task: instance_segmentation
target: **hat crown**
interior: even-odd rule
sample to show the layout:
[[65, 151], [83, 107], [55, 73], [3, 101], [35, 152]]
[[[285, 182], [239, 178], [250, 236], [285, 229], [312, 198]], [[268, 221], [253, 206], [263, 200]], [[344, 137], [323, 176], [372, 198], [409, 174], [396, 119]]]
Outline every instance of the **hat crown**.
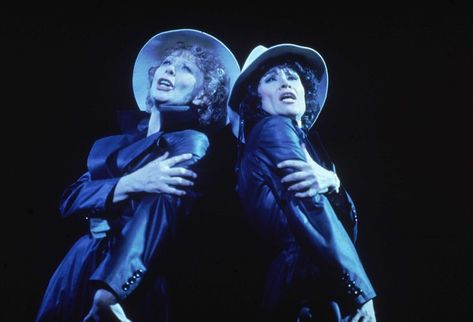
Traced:
[[265, 52], [269, 49], [265, 46], [259, 45], [253, 49], [250, 53], [245, 62], [242, 68], [242, 72], [246, 70], [255, 60]]

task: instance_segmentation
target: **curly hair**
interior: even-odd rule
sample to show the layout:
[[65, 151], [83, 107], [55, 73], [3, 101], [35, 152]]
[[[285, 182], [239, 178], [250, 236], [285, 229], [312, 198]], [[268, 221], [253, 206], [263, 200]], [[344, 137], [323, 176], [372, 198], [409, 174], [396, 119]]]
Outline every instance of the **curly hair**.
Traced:
[[[166, 50], [161, 61], [158, 62], [157, 66], [151, 67], [148, 72], [149, 81], [150, 87], [156, 70], [164, 59], [177, 52], [189, 52], [195, 59], [195, 63], [202, 72], [204, 77], [203, 84], [203, 101], [202, 105], [196, 106], [199, 117], [199, 124], [202, 126], [210, 126], [218, 123], [225, 122], [226, 117], [226, 113], [229, 82], [229, 77], [225, 71], [224, 66], [215, 53], [210, 50], [201, 47], [197, 45], [186, 44], [182, 42], [177, 42], [174, 46]], [[149, 93], [146, 99], [146, 108], [148, 112], [154, 103]]]
[[245, 128], [246, 136], [254, 124], [263, 117], [270, 115], [261, 108], [261, 98], [257, 91], [261, 77], [269, 70], [276, 67], [285, 69], [286, 68], [291, 69], [298, 73], [305, 90], [305, 94], [306, 110], [301, 119], [303, 129], [308, 131], [316, 118], [320, 111], [320, 107], [318, 100], [319, 80], [313, 69], [309, 65], [305, 64], [302, 58], [290, 55], [287, 56], [274, 58], [261, 65], [254, 73], [247, 84], [245, 96], [240, 103], [240, 113], [246, 125]]

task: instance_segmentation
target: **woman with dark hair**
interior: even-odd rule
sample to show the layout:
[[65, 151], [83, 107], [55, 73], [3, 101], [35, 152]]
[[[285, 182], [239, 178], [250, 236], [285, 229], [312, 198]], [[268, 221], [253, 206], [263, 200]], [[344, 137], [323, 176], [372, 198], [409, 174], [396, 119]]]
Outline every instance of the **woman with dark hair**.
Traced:
[[125, 134], [106, 137], [95, 142], [88, 156], [87, 172], [64, 192], [60, 206], [62, 217], [81, 216], [90, 221], [90, 233], [79, 239], [60, 264], [50, 281], [37, 316], [37, 321], [81, 321], [93, 305], [85, 320], [99, 321], [105, 319], [128, 321], [120, 302], [129, 296], [145, 277], [148, 284], [138, 310], [131, 310], [131, 318], [140, 320], [168, 321], [166, 283], [161, 271], [166, 245], [175, 233], [178, 222], [190, 212], [193, 203], [203, 192], [205, 183], [200, 175], [209, 144], [207, 134], [225, 126], [228, 92], [239, 71], [238, 63], [229, 49], [215, 37], [196, 30], [182, 29], [160, 33], [151, 38], [141, 50], [135, 63], [133, 74], [133, 89], [138, 106], [143, 113], [123, 119]]
[[[241, 146], [238, 164], [238, 191], [247, 219], [266, 246], [269, 261], [263, 300], [264, 318], [270, 321], [376, 321], [373, 304], [375, 292], [365, 272], [354, 246], [357, 228], [357, 219], [353, 202], [341, 185], [334, 167], [316, 135], [313, 145], [308, 139], [308, 132], [315, 122], [327, 97], [328, 77], [326, 66], [321, 56], [314, 49], [291, 44], [282, 44], [268, 48], [259, 45], [249, 55], [231, 93], [230, 104], [241, 116], [239, 140], [246, 143]], [[310, 187], [307, 191], [299, 191], [302, 187]], [[300, 182], [302, 173], [306, 179]]]

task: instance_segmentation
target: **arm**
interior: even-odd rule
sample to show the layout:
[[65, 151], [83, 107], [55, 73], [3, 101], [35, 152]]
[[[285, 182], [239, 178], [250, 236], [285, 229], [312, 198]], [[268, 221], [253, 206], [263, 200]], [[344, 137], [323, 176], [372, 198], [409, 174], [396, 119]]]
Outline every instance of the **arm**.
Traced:
[[194, 184], [188, 178], [196, 179], [196, 174], [192, 171], [176, 165], [191, 159], [193, 154], [181, 154], [168, 159], [169, 153], [165, 153], [164, 155], [149, 163], [143, 167], [133, 172], [122, 177], [106, 179], [92, 180], [91, 176], [88, 172], [83, 175], [73, 184], [65, 190], [61, 199], [60, 206], [60, 211], [63, 217], [68, 217], [72, 215], [91, 215], [95, 217], [105, 216], [111, 205], [127, 199], [132, 195], [140, 192], [153, 193], [168, 193], [182, 196], [186, 192], [175, 187], [178, 186], [191, 186]]
[[[306, 144], [302, 142], [301, 146], [303, 150], [306, 161], [296, 160], [286, 160], [277, 164], [277, 168], [285, 168], [295, 171], [284, 176], [281, 181], [284, 184], [290, 183], [288, 190], [295, 192], [294, 196], [300, 198], [314, 197], [317, 193], [323, 193], [329, 200], [331, 205], [335, 210], [340, 220], [349, 234], [354, 243], [357, 238], [357, 233], [358, 229], [357, 224], [358, 220], [356, 210], [353, 202], [347, 191], [343, 188], [335, 171], [335, 167], [331, 161], [329, 167], [334, 171], [330, 171], [323, 167], [313, 160], [307, 150]], [[327, 158], [325, 150], [317, 151]], [[327, 163], [322, 163], [326, 167]], [[318, 155], [319, 159], [322, 156]]]
[[78, 180], [66, 189], [63, 194], [60, 201], [60, 212], [63, 217], [69, 217], [75, 215], [95, 215], [99, 216], [106, 213], [112, 203], [113, 192], [119, 178], [115, 178], [96, 180], [92, 180], [89, 171], [81, 176]]
[[281, 182], [281, 178], [291, 173], [291, 168], [278, 168], [277, 164], [285, 160], [298, 160], [305, 161], [305, 155], [296, 131], [289, 119], [282, 117], [271, 117], [252, 131], [259, 130], [251, 137], [256, 137], [256, 149], [261, 165], [265, 169], [267, 174], [265, 180], [278, 201], [286, 216], [291, 229], [298, 240], [320, 266], [329, 280], [338, 302], [348, 311], [360, 306], [376, 295], [366, 274], [353, 244], [338, 218], [328, 199], [323, 194], [316, 194], [310, 198], [296, 198], [293, 192], [287, 190]]
[[[151, 262], [156, 263], [156, 257], [162, 252], [164, 244], [174, 230], [177, 219], [181, 212], [186, 212], [196, 194], [192, 193], [187, 194], [184, 199], [181, 195], [165, 194], [148, 194], [139, 199], [135, 200], [133, 215], [117, 238], [113, 246], [93, 275], [91, 280], [104, 282], [116, 296], [116, 300], [125, 298], [138, 286], [142, 276], [148, 269]], [[169, 151], [170, 155], [182, 153], [183, 150], [190, 152], [191, 158], [183, 162], [182, 166], [188, 169], [192, 168], [198, 172], [199, 162], [205, 155], [208, 147], [208, 140], [206, 136], [195, 131], [191, 132], [183, 131], [182, 136], [177, 132], [165, 139], [168, 145], [164, 147]]]
[[295, 196], [299, 198], [312, 197], [317, 193], [325, 193], [332, 190], [339, 192], [340, 184], [337, 174], [324, 168], [314, 161], [307, 151], [304, 143], [301, 144], [305, 157], [306, 161], [296, 160], [286, 160], [277, 164], [277, 168], [292, 168], [294, 172], [283, 177], [281, 181], [283, 183], [292, 183], [288, 188], [289, 191], [296, 191]]
[[170, 152], [166, 152], [164, 155], [150, 162], [143, 167], [131, 173], [120, 178], [117, 183], [113, 196], [114, 203], [127, 199], [132, 194], [141, 192], [152, 193], [168, 193], [180, 196], [185, 195], [185, 191], [176, 188], [175, 186], [192, 186], [193, 182], [185, 178], [195, 179], [197, 176], [194, 172], [183, 167], [176, 167], [177, 164], [192, 159], [192, 153], [181, 154], [174, 157], [168, 158]]

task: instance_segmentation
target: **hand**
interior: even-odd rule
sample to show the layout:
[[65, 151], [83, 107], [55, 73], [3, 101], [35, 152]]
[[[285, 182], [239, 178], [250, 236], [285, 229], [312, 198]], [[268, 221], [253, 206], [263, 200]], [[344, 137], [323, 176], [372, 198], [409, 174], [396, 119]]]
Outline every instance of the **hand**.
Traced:
[[92, 306], [85, 318], [84, 317], [83, 322], [94, 322], [109, 321], [132, 322], [127, 317], [123, 309], [117, 300], [113, 293], [103, 289], [99, 289], [95, 294]]
[[362, 322], [360, 321], [367, 322], [376, 322], [375, 312], [374, 309], [373, 300], [370, 300], [362, 305], [361, 307], [357, 309], [356, 313], [351, 317], [350, 316], [349, 322]]
[[140, 187], [139, 190], [143, 192], [156, 193], [168, 193], [178, 195], [184, 195], [185, 191], [175, 188], [175, 186], [192, 186], [193, 182], [185, 178], [190, 178], [194, 179], [198, 176], [192, 171], [182, 167], [174, 167], [179, 163], [188, 160], [192, 158], [192, 154], [188, 153], [168, 158], [169, 154], [167, 151], [165, 154], [149, 163], [132, 174], [134, 178]]
[[197, 174], [183, 167], [176, 167], [177, 164], [192, 158], [192, 154], [188, 153], [168, 158], [169, 154], [168, 152], [147, 164], [143, 167], [132, 173], [123, 177], [119, 180], [115, 189], [113, 200], [115, 202], [126, 199], [129, 193], [137, 192], [158, 193], [167, 193], [180, 196], [185, 195], [186, 191], [176, 188], [176, 186], [193, 186], [193, 182], [187, 179], [195, 179]]
[[325, 193], [330, 189], [334, 189], [338, 193], [340, 185], [340, 181], [335, 173], [325, 169], [315, 162], [310, 156], [304, 144], [302, 146], [307, 161], [295, 160], [286, 160], [277, 164], [278, 168], [292, 168], [294, 172], [283, 177], [281, 181], [283, 183], [289, 182], [294, 183], [289, 186], [288, 190], [292, 191], [296, 191], [295, 196], [300, 198], [311, 197], [318, 193]]

